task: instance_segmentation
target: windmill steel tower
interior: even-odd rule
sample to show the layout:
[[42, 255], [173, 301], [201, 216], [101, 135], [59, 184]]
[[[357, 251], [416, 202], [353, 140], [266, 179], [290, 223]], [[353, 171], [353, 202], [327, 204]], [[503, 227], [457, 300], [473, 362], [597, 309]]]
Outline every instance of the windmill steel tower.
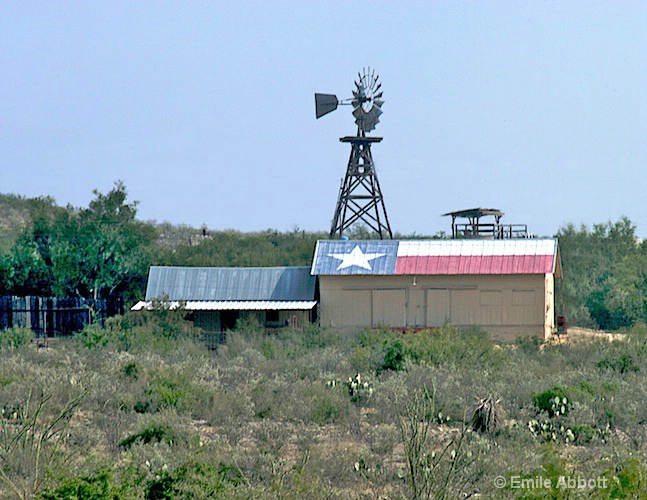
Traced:
[[338, 105], [352, 105], [355, 121], [358, 127], [356, 136], [341, 137], [340, 141], [352, 145], [345, 177], [342, 181], [330, 231], [330, 238], [341, 237], [352, 224], [361, 221], [376, 233], [381, 239], [393, 237], [371, 151], [371, 144], [381, 142], [382, 137], [368, 137], [366, 133], [372, 131], [379, 121], [379, 117], [382, 113], [383, 93], [375, 71], [369, 68], [358, 74], [352, 99], [338, 100], [334, 94], [315, 94], [316, 116], [318, 118], [337, 109]]

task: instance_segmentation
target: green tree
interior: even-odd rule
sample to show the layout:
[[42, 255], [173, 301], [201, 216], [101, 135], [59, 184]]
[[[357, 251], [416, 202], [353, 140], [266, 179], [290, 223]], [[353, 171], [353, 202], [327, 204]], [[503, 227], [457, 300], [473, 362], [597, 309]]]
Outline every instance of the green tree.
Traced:
[[[623, 280], [619, 276], [631, 273], [630, 269], [641, 263], [632, 263], [632, 258], [642, 252], [635, 233], [635, 227], [628, 218], [624, 217], [615, 223], [595, 224], [591, 231], [584, 225], [577, 229], [571, 224], [561, 229], [556, 236], [559, 240], [562, 261], [565, 277], [557, 282], [558, 310], [566, 315], [571, 324], [609, 329], [615, 329], [630, 324], [634, 316], [627, 316], [620, 306], [620, 298], [628, 287], [634, 286], [634, 291], [640, 288], [640, 283], [633, 283], [627, 275]], [[627, 263], [623, 264], [628, 257]]]
[[136, 220], [136, 202], [127, 203], [127, 192], [124, 184], [118, 181], [106, 195], [95, 189], [95, 197], [86, 208], [77, 208], [69, 206], [65, 209], [50, 210], [41, 203], [32, 211], [32, 224], [21, 233], [8, 256], [0, 262], [3, 278], [0, 284], [8, 292], [18, 295], [55, 295], [61, 297], [103, 298], [121, 296], [129, 300], [140, 296], [143, 290], [157, 233], [152, 225]]
[[608, 292], [605, 298], [605, 305], [610, 312], [619, 319], [622, 324], [634, 324], [638, 323], [647, 324], [647, 252], [627, 255], [617, 267], [616, 272], [609, 280]]
[[137, 202], [127, 203], [127, 193], [123, 183], [117, 182], [112, 190], [105, 194], [95, 190], [95, 199], [91, 201], [87, 209], [69, 210], [67, 214], [56, 221], [53, 230], [55, 241], [51, 256], [55, 278], [55, 291], [62, 295], [101, 298], [128, 293], [142, 284], [148, 271], [151, 248], [156, 238], [156, 231], [151, 225], [136, 220]]
[[32, 233], [26, 229], [18, 238], [12, 249], [11, 253], [6, 260], [6, 274], [4, 279], [6, 282], [7, 288], [12, 294], [21, 296], [32, 295], [48, 295], [51, 291], [51, 271], [40, 254]]
[[0, 296], [8, 295], [11, 291], [11, 285], [9, 277], [10, 272], [11, 268], [8, 255], [0, 254]]

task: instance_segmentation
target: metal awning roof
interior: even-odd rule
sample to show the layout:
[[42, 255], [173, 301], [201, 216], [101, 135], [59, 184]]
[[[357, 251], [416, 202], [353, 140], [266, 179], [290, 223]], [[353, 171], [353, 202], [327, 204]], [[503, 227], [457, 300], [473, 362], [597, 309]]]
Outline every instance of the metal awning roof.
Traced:
[[[285, 311], [308, 310], [312, 309], [318, 302], [313, 300], [311, 301], [188, 301], [184, 302], [180, 301], [170, 301], [161, 304], [170, 310], [181, 309], [192, 311], [248, 310], [255, 310], [259, 311], [270, 310], [281, 310]], [[134, 311], [145, 310], [152, 310], [156, 308], [156, 304], [152, 301], [140, 301], [130, 309]]]
[[489, 208], [474, 208], [470, 209], [467, 209], [446, 213], [442, 216], [452, 216], [453, 218], [457, 217], [474, 218], [474, 217], [478, 218], [484, 216], [489, 216], [502, 217], [505, 213], [497, 209]]
[[163, 299], [169, 301], [312, 301], [315, 297], [315, 278], [309, 274], [309, 267], [256, 267], [252, 268], [198, 267], [176, 267], [154, 266], [150, 268], [145, 300]]

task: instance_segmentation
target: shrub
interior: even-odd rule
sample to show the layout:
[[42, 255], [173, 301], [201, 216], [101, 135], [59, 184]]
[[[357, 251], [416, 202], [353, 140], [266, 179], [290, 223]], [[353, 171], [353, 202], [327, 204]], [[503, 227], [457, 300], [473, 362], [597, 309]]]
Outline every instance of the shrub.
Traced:
[[249, 334], [258, 335], [262, 335], [264, 332], [264, 328], [257, 316], [251, 315], [243, 317], [237, 320], [235, 330], [238, 332], [243, 332]]
[[74, 338], [84, 347], [88, 349], [96, 349], [106, 347], [109, 343], [114, 342], [114, 331], [108, 328], [105, 328], [98, 324], [95, 323], [86, 325], [81, 331], [74, 334]]
[[322, 328], [318, 325], [308, 323], [304, 325], [299, 333], [303, 341], [305, 347], [310, 348], [323, 348], [335, 346], [340, 347], [347, 343], [348, 337], [344, 336], [333, 330]]
[[9, 349], [14, 350], [29, 345], [34, 338], [34, 332], [30, 329], [15, 326], [1, 331], [0, 334], [0, 349]]
[[609, 481], [610, 485], [606, 493], [608, 493], [608, 498], [647, 498], [647, 464], [635, 458], [630, 458], [619, 463], [610, 471], [605, 474]]
[[83, 346], [90, 348], [108, 346], [122, 351], [139, 352], [145, 352], [155, 351], [165, 353], [176, 351], [179, 347], [178, 342], [187, 341], [193, 343], [199, 339], [200, 330], [194, 327], [191, 322], [185, 320], [183, 316], [183, 309], [171, 310], [161, 308], [161, 310], [130, 312], [125, 315], [112, 317], [107, 320], [104, 328], [96, 324], [89, 325], [81, 332], [77, 336]]
[[589, 425], [576, 425], [571, 428], [575, 441], [579, 444], [588, 444], [596, 437], [597, 433], [596, 429]]
[[172, 445], [180, 439], [179, 435], [170, 426], [163, 424], [154, 424], [136, 433], [131, 435], [124, 439], [119, 444], [120, 447], [126, 450], [137, 444], [146, 444], [160, 442], [164, 442], [170, 445]]
[[567, 415], [569, 410], [569, 402], [564, 388], [559, 386], [554, 387], [534, 396], [533, 399], [533, 403], [537, 411], [547, 413], [550, 418], [559, 415]]
[[538, 337], [534, 336], [532, 337], [522, 336], [515, 340], [515, 344], [520, 351], [525, 354], [531, 356], [535, 356], [539, 353], [542, 343]]
[[338, 398], [336, 398], [332, 395], [320, 394], [314, 397], [310, 404], [311, 411], [310, 416], [311, 421], [319, 425], [324, 425], [338, 421], [343, 413], [343, 407], [339, 403]]
[[241, 475], [233, 473], [235, 469], [222, 463], [217, 467], [194, 461], [185, 463], [174, 469], [161, 471], [148, 481], [146, 489], [146, 498], [150, 500], [182, 498], [214, 498], [222, 495], [228, 489], [242, 482]]
[[[568, 468], [566, 460], [562, 458], [556, 446], [552, 443], [547, 443], [541, 447], [540, 452], [541, 456], [540, 461], [540, 466], [528, 472], [516, 470], [509, 476], [515, 476], [523, 480], [531, 480], [537, 477], [545, 478], [549, 480], [546, 484], [545, 496], [543, 495], [532, 496], [529, 498], [554, 498], [556, 499], [569, 498], [569, 491], [564, 489], [560, 490], [560, 478], [569, 477], [571, 474]], [[515, 493], [510, 480], [508, 480], [504, 489]], [[517, 490], [516, 494], [520, 493], [523, 497], [525, 492]], [[566, 496], [563, 496], [565, 492]]]
[[140, 370], [139, 365], [135, 362], [129, 362], [122, 367], [121, 372], [124, 377], [134, 380], [138, 380], [140, 374]]
[[[211, 425], [233, 424], [239, 426], [251, 419], [254, 411], [254, 405], [251, 400], [249, 395], [237, 388], [226, 388], [215, 386], [204, 386], [197, 397], [194, 404], [193, 413], [196, 417], [205, 419]], [[264, 415], [256, 415], [262, 418]]]
[[597, 367], [603, 369], [610, 369], [617, 373], [624, 374], [630, 372], [638, 372], [639, 368], [636, 364], [632, 356], [628, 354], [615, 357], [606, 357], [597, 363]]
[[383, 365], [379, 369], [379, 371], [389, 370], [398, 371], [404, 369], [406, 358], [405, 349], [399, 341], [396, 341], [389, 344], [385, 342], [384, 357]]
[[195, 398], [193, 385], [188, 377], [184, 374], [175, 369], [165, 368], [153, 374], [147, 388], [145, 390], [145, 398], [136, 403], [135, 410], [141, 413], [148, 411], [154, 412], [162, 409], [171, 408], [181, 411], [185, 411], [190, 409]]
[[114, 479], [112, 473], [108, 470], [102, 470], [94, 474], [81, 477], [67, 478], [63, 480], [61, 485], [54, 489], [48, 489], [39, 496], [43, 500], [58, 500], [81, 499], [103, 499], [114, 498], [118, 495], [114, 485]]

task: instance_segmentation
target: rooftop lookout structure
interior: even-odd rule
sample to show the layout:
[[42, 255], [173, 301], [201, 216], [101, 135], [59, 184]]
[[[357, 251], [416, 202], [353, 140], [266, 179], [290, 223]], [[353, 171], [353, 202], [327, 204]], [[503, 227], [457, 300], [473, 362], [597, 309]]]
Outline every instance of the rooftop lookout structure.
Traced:
[[[526, 224], [501, 224], [501, 219], [505, 213], [497, 209], [485, 208], [474, 208], [446, 213], [442, 215], [452, 217], [452, 239], [503, 239], [530, 238]], [[484, 222], [480, 219], [487, 217]]]

